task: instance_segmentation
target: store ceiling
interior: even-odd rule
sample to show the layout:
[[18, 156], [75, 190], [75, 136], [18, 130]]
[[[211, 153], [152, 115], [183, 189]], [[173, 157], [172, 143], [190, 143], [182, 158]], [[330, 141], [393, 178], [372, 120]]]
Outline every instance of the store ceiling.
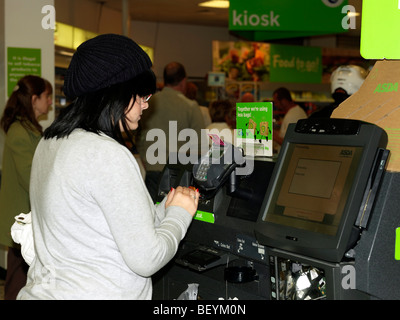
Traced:
[[[129, 6], [130, 16], [132, 20], [171, 23], [187, 24], [213, 26], [228, 27], [228, 9], [216, 9], [199, 7], [197, 4], [205, 0], [128, 0]], [[102, 1], [98, 0], [91, 0], [107, 7], [118, 11], [122, 11], [122, 0], [106, 0]]]
[[[197, 4], [205, 0], [128, 0], [129, 5], [130, 17], [132, 20], [157, 22], [186, 24], [212, 26], [228, 27], [228, 9], [218, 9], [199, 7]], [[122, 11], [122, 0], [91, 0], [101, 5], [118, 11]], [[354, 6], [357, 12], [361, 13], [362, 5], [362, 0], [348, 0], [348, 4]], [[360, 17], [357, 17], [357, 29], [353, 31], [349, 34], [359, 34], [361, 23]]]

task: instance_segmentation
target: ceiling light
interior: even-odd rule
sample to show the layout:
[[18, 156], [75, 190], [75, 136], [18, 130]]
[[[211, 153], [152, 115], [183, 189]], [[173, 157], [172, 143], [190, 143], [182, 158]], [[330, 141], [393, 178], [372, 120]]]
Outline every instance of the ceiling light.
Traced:
[[[348, 11], [347, 14], [349, 17], [355, 17], [360, 16], [360, 13], [358, 12], [354, 12]], [[400, 5], [400, 2], [399, 3]]]
[[229, 0], [211, 0], [213, 1], [208, 1], [202, 2], [197, 5], [205, 7], [220, 8], [229, 8]]

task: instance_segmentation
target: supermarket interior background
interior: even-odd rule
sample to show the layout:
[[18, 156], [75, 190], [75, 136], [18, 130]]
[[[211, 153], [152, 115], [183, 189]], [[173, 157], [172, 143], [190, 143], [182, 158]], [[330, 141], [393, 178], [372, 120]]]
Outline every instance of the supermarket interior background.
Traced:
[[[84, 41], [99, 34], [112, 33], [127, 35], [141, 45], [151, 58], [158, 85], [162, 87], [163, 68], [171, 61], [178, 61], [185, 66], [189, 80], [199, 87], [196, 99], [200, 105], [207, 106], [216, 99], [228, 98], [239, 102], [246, 93], [251, 93], [255, 102], [272, 102], [274, 89], [286, 87], [296, 102], [301, 103], [308, 115], [332, 103], [330, 76], [338, 66], [353, 64], [361, 66], [371, 73], [379, 57], [365, 58], [361, 53], [363, 6], [362, 0], [347, 0], [350, 28], [343, 30], [316, 27], [317, 30], [294, 30], [279, 35], [270, 30], [268, 34], [233, 28], [229, 8], [218, 8], [199, 6], [200, 0], [34, 0], [22, 8], [23, 0], [0, 0], [0, 17], [4, 17], [5, 24], [0, 24], [0, 51], [9, 53], [8, 60], [0, 61], [0, 101], [5, 102], [14, 82], [8, 80], [11, 48], [24, 48], [16, 55], [27, 55], [35, 60], [32, 48], [40, 48], [42, 55], [38, 62], [43, 77], [48, 79], [54, 85], [53, 108], [41, 122], [45, 129], [69, 103], [63, 93], [63, 82], [66, 71], [77, 46]], [[286, 276], [285, 285], [289, 286], [290, 270], [300, 268], [302, 275], [317, 276], [305, 297], [313, 299], [341, 299], [400, 298], [398, 294], [381, 286], [395, 287], [400, 281], [397, 277], [390, 279], [398, 266], [398, 259], [376, 256], [379, 249], [394, 246], [395, 240], [382, 236], [382, 241], [373, 242], [392, 227], [387, 223], [398, 224], [397, 215], [380, 224], [382, 216], [372, 215], [373, 227], [358, 247], [358, 262], [346, 246], [346, 239], [336, 239], [341, 256], [335, 256], [337, 250], [321, 253], [319, 248], [304, 250], [301, 246], [281, 245], [279, 241], [272, 241], [266, 235], [261, 215], [267, 212], [267, 204], [263, 200], [267, 190], [267, 184], [255, 192], [259, 203], [250, 209], [261, 213], [259, 217], [243, 217], [249, 208], [246, 202], [223, 195], [202, 209], [221, 216], [211, 224], [196, 221], [185, 242], [185, 249], [177, 255], [175, 265], [169, 266], [165, 273], [155, 276], [155, 299], [176, 299], [191, 281], [200, 283], [203, 299], [238, 297], [242, 299], [284, 299], [277, 285], [279, 276]], [[272, 53], [284, 58], [286, 52], [310, 62], [310, 69], [301, 76], [295, 73], [289, 75], [274, 68], [275, 64], [290, 65], [290, 60], [282, 62], [271, 59]], [[362, 137], [349, 141], [367, 149], [368, 144], [380, 150], [386, 148], [384, 133], [363, 123], [359, 127]], [[255, 161], [255, 170], [261, 174], [252, 176], [243, 184], [246, 189], [269, 179], [283, 182], [277, 171], [265, 161]], [[391, 206], [377, 196], [377, 210], [391, 212], [397, 203], [391, 184], [395, 185], [398, 178], [395, 173], [382, 183]], [[251, 56], [245, 63], [247, 73], [240, 78], [230, 78], [228, 65], [235, 59], [235, 51]], [[362, 176], [369, 176], [375, 149], [359, 159], [360, 172], [351, 177], [356, 185]], [[36, 25], [47, 13], [39, 10], [47, 5], [54, 7], [56, 24], [54, 29], [46, 30]], [[344, 270], [355, 270], [360, 276], [360, 287], [353, 291], [342, 287]], [[6, 264], [6, 250], [0, 247], [0, 300], [3, 299], [2, 287]], [[250, 278], [243, 282], [226, 280], [231, 270], [236, 276], [243, 271]], [[185, 176], [188, 169], [171, 166], [165, 179], [170, 181], [173, 173]], [[293, 143], [313, 143], [311, 139], [303, 139], [297, 130], [289, 135]], [[318, 141], [329, 146], [340, 144], [340, 139], [320, 137]], [[397, 150], [392, 152], [392, 168], [397, 171]], [[390, 137], [388, 147], [395, 150], [394, 133], [388, 132]], [[250, 59], [261, 59], [260, 64], [247, 67]], [[377, 267], [380, 260], [388, 271], [386, 275]], [[289, 13], [291, 0], [281, 0]], [[288, 159], [279, 159], [279, 167], [284, 164], [288, 170]], [[380, 70], [397, 70], [397, 64], [393, 64]], [[303, 0], [304, 12], [313, 10]], [[397, 83], [397, 79], [383, 80], [379, 83]], [[212, 83], [222, 74], [224, 83]], [[313, 0], [330, 4], [344, 1]], [[258, 243], [253, 236], [254, 230], [258, 232], [258, 240], [266, 242]], [[273, 13], [271, 8], [269, 24], [274, 24]], [[246, 21], [240, 20], [239, 24], [251, 24], [251, 17]], [[0, 148], [3, 148], [4, 138], [0, 133]], [[274, 118], [283, 116], [274, 110]], [[345, 234], [352, 232], [341, 225]], [[205, 262], [201, 267], [193, 261]], [[203, 242], [197, 243], [199, 237], [204, 237]], [[314, 17], [318, 22], [325, 17]], [[372, 241], [377, 251], [372, 252]], [[295, 248], [296, 254], [286, 248]], [[229, 269], [223, 267], [232, 261]], [[315, 64], [319, 69], [313, 74]], [[340, 21], [347, 15], [342, 13]], [[253, 22], [260, 19], [253, 16]], [[5, 107], [2, 102], [0, 112]], [[369, 276], [375, 280], [366, 280]]]

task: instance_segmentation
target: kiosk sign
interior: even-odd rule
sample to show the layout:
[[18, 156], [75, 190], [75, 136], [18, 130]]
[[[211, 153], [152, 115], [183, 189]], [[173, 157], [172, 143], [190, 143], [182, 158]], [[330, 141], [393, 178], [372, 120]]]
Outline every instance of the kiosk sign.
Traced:
[[303, 1], [281, 0], [256, 0], [250, 1], [234, 0], [230, 0], [229, 19], [229, 29], [252, 37], [254, 41], [260, 41], [272, 39], [302, 36], [308, 36], [345, 32], [342, 22], [348, 11], [343, 9], [347, 4], [347, 0], [313, 0]]

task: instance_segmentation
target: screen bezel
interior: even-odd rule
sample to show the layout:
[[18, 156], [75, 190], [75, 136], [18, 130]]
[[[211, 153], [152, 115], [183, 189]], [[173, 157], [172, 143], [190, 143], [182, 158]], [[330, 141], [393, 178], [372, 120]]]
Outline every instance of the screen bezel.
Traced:
[[[296, 124], [290, 124], [283, 143], [259, 216], [255, 230], [257, 240], [263, 245], [334, 262], [340, 262], [347, 248], [348, 241], [352, 232], [367, 184], [376, 153], [378, 148], [385, 148], [387, 143], [387, 136], [384, 130], [373, 124], [360, 122], [360, 127], [358, 133], [349, 135], [339, 134], [316, 134], [295, 132]], [[350, 147], [362, 147], [362, 152], [357, 169], [342, 215], [337, 231], [335, 235], [329, 235], [270, 222], [264, 220], [268, 209], [271, 205], [275, 188], [277, 188], [280, 177], [285, 174], [283, 170], [289, 151], [289, 146], [295, 144], [308, 144]]]

